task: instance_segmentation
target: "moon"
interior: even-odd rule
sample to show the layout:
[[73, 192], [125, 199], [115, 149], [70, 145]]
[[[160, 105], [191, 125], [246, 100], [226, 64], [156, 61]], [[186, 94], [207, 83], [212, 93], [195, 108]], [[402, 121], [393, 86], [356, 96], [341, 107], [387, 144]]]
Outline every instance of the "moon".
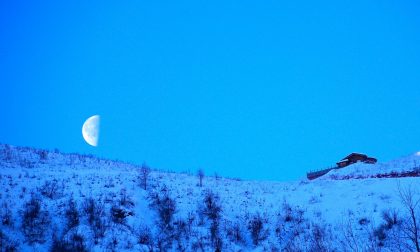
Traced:
[[100, 117], [99, 115], [96, 115], [89, 117], [84, 123], [82, 127], [82, 134], [85, 141], [90, 145], [95, 147], [98, 145], [99, 135]]

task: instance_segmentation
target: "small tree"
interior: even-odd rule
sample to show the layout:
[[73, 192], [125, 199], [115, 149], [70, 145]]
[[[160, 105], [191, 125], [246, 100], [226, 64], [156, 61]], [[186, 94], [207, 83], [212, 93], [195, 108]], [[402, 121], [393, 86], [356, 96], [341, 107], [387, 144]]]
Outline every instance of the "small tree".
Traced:
[[417, 252], [420, 252], [419, 236], [418, 217], [416, 214], [416, 211], [420, 202], [420, 198], [417, 198], [416, 195], [417, 192], [410, 186], [406, 188], [401, 188], [400, 184], [398, 184], [398, 191], [400, 198], [401, 202], [408, 212], [409, 217], [404, 226], [403, 231], [408, 238], [413, 244], [415, 247]]
[[150, 167], [145, 164], [147, 163], [143, 163], [141, 168], [140, 169], [140, 185], [145, 189], [143, 190], [147, 190], [147, 184], [149, 176], [151, 171]]
[[200, 168], [197, 172], [197, 176], [199, 179], [199, 186], [202, 187], [202, 185], [203, 179], [205, 175], [203, 170]]

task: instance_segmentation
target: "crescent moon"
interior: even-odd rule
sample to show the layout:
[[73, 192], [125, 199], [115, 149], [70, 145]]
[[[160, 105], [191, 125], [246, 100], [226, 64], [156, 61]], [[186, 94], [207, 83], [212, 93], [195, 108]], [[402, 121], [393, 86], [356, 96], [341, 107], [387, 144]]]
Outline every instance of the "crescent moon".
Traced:
[[100, 117], [99, 115], [96, 115], [89, 117], [84, 123], [82, 127], [82, 134], [85, 141], [90, 145], [95, 147], [98, 145], [99, 135]]

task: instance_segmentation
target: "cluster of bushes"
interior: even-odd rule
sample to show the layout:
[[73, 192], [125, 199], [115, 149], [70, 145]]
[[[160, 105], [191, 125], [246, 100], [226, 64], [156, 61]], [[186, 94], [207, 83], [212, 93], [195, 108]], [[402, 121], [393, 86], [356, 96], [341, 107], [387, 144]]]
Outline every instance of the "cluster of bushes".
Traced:
[[41, 204], [41, 199], [33, 195], [32, 195], [29, 201], [24, 204], [22, 216], [22, 226], [21, 224], [22, 231], [30, 244], [37, 242], [37, 243], [41, 243], [45, 242], [45, 235], [48, 229], [50, 223], [49, 212], [44, 210]]

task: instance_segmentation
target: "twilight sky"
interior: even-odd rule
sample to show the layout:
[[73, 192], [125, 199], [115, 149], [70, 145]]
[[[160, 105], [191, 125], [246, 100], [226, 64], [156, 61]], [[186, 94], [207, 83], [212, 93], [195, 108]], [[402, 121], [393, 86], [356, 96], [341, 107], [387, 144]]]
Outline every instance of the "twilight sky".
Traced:
[[[64, 152], [90, 153], [103, 157], [139, 163], [146, 161], [151, 167], [176, 171], [195, 171], [201, 167], [208, 174], [218, 173], [224, 176], [263, 180], [294, 180], [305, 176], [306, 171], [330, 166], [351, 152], [363, 152], [385, 161], [420, 150], [420, 5], [419, 1], [200, 1], [7, 1], [0, 1], [0, 142], [5, 143], [51, 149], [57, 148]], [[81, 129], [84, 120], [95, 114], [101, 114], [101, 137], [97, 148], [87, 145], [82, 138]]]

